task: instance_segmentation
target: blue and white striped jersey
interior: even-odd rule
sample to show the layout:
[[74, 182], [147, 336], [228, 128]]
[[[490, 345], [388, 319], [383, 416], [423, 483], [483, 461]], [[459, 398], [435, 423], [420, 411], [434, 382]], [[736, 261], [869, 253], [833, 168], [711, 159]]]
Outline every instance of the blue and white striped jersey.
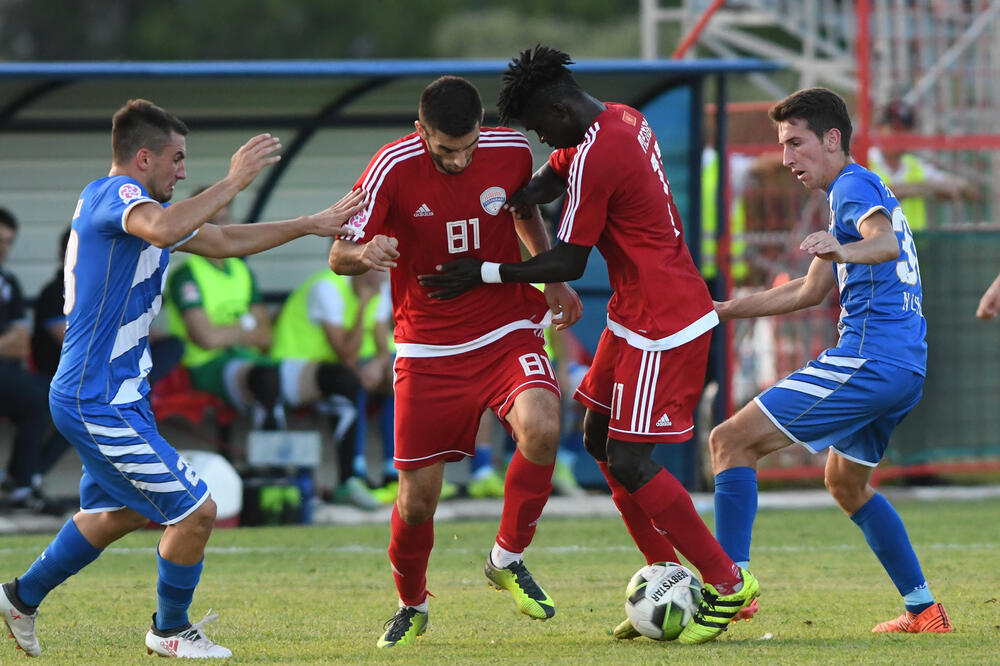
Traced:
[[151, 367], [148, 337], [150, 324], [160, 310], [170, 253], [126, 232], [124, 222], [129, 211], [138, 204], [153, 201], [141, 184], [127, 176], [110, 176], [94, 181], [85, 187], [77, 204], [66, 254], [64, 270], [67, 329], [58, 368], [51, 385], [52, 390], [71, 398], [117, 405], [132, 403], [145, 397], [150, 388], [145, 378]]
[[916, 249], [912, 235], [898, 200], [878, 176], [857, 164], [846, 166], [826, 190], [831, 210], [830, 232], [843, 244], [860, 241], [859, 224], [874, 213], [883, 212], [890, 220], [901, 250], [897, 260], [874, 265], [858, 264], [833, 264], [840, 295], [841, 313], [838, 325], [840, 340], [832, 355], [845, 355], [881, 361], [925, 375], [926, 371], [927, 348], [925, 339], [926, 323], [921, 310], [922, 291]]

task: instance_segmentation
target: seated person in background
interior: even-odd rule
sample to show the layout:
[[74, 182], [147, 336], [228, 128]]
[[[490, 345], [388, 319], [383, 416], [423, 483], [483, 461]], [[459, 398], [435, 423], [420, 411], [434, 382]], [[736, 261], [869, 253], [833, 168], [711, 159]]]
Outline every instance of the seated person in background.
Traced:
[[2, 505], [11, 508], [29, 508], [40, 510], [45, 507], [40, 488], [45, 449], [45, 431], [52, 424], [48, 406], [48, 382], [26, 368], [30, 351], [27, 315], [20, 283], [12, 273], [3, 268], [18, 233], [18, 223], [12, 213], [0, 207], [0, 415], [11, 419], [15, 426], [13, 444], [6, 474], [2, 484], [3, 494]]
[[[933, 225], [929, 217], [927, 198], [958, 200], [976, 198], [978, 194], [972, 184], [960, 176], [943, 171], [914, 153], [900, 149], [882, 149], [873, 145], [868, 152], [868, 167], [890, 187], [906, 214], [908, 224], [911, 232], [918, 233]], [[903, 101], [897, 99], [891, 101], [876, 118], [875, 132], [880, 135], [889, 135], [899, 132], [913, 132], [916, 126], [916, 117], [914, 109]]]
[[[252, 413], [254, 428], [280, 429], [285, 427], [283, 396], [288, 405], [294, 407], [311, 403], [300, 397], [303, 379], [319, 400], [336, 395], [344, 396], [353, 404], [359, 384], [353, 373], [338, 366], [326, 367], [311, 377], [299, 378], [300, 366], [287, 367], [265, 354], [272, 343], [271, 323], [253, 275], [245, 261], [239, 258], [216, 259], [193, 255], [170, 273], [167, 281], [166, 306], [169, 331], [185, 341], [185, 351], [181, 361], [188, 370], [194, 388], [220, 397], [239, 410]], [[222, 226], [234, 223], [229, 207], [224, 207], [208, 222]]]
[[[361, 385], [355, 405], [357, 417], [338, 441], [338, 483], [331, 497], [336, 502], [348, 502], [364, 508], [375, 508], [383, 503], [391, 504], [395, 499], [395, 489], [388, 485], [397, 478], [392, 459], [393, 442], [392, 435], [392, 315], [388, 284], [381, 273], [374, 272], [352, 277], [340, 276], [325, 268], [310, 276], [289, 295], [276, 321], [271, 356], [286, 365], [301, 367], [300, 377], [313, 377], [324, 368], [337, 367], [357, 375]], [[380, 399], [380, 427], [384, 445], [384, 490], [393, 496], [387, 502], [373, 493], [366, 483], [368, 477], [365, 453], [367, 438], [367, 403], [373, 398]], [[305, 402], [316, 401], [315, 392], [305, 392], [299, 397]], [[340, 419], [336, 430], [344, 430], [344, 420]]]

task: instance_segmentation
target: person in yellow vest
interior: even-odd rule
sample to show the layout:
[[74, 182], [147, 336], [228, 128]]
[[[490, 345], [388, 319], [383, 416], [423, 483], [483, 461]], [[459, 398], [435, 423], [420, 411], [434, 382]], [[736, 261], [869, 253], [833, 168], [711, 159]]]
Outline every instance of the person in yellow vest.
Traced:
[[[352, 277], [340, 276], [325, 268], [311, 276], [289, 295], [276, 321], [271, 356], [286, 363], [302, 363], [306, 368], [322, 364], [339, 364], [359, 376], [361, 387], [356, 402], [357, 420], [344, 437], [338, 459], [341, 481], [333, 492], [333, 500], [340, 502], [386, 504], [394, 503], [398, 485], [393, 460], [393, 424], [392, 371], [393, 355], [391, 302], [387, 283], [382, 273], [372, 272]], [[373, 400], [379, 401], [379, 427], [383, 442], [382, 487], [371, 491], [366, 482], [369, 478], [365, 454], [367, 439], [367, 404]]]
[[[192, 255], [168, 276], [166, 291], [166, 308], [168, 331], [185, 341], [185, 349], [180, 363], [189, 370], [193, 387], [220, 397], [239, 410], [252, 414], [254, 428], [280, 429], [285, 426], [284, 405], [298, 407], [336, 396], [345, 396], [351, 418], [359, 383], [354, 373], [337, 365], [332, 365], [307, 376], [299, 364], [284, 364], [270, 357], [265, 351], [273, 344], [271, 322], [253, 274], [243, 259], [238, 258], [216, 259]], [[224, 207], [209, 221], [218, 225], [233, 224], [230, 208]]]
[[[928, 197], [949, 199], [972, 198], [976, 196], [975, 190], [965, 179], [937, 168], [914, 153], [896, 149], [890, 150], [872, 146], [868, 152], [868, 168], [879, 176], [893, 191], [906, 215], [910, 230], [917, 233], [934, 226], [929, 218]], [[893, 100], [879, 115], [875, 130], [877, 134], [886, 135], [898, 132], [912, 132], [916, 124], [916, 117], [913, 108], [899, 100]]]
[[[730, 271], [733, 282], [740, 284], [745, 282], [750, 273], [746, 255], [746, 225], [747, 221], [745, 201], [742, 195], [748, 178], [755, 166], [756, 158], [734, 153], [730, 156], [729, 171], [730, 193], [729, 229], [730, 241]], [[717, 195], [719, 184], [719, 155], [713, 147], [705, 146], [702, 153], [701, 190], [701, 258], [700, 271], [705, 281], [711, 283], [718, 275], [718, 249], [717, 232], [718, 218]]]

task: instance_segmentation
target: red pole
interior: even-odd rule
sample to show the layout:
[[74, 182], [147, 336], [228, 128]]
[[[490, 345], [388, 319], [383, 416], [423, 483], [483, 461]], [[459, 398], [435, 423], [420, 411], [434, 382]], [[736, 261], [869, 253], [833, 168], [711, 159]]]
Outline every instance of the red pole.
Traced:
[[869, 0], [857, 0], [856, 6], [857, 30], [856, 56], [857, 60], [857, 74], [859, 85], [857, 97], [858, 124], [854, 134], [855, 138], [852, 152], [855, 160], [864, 165], [868, 163], [867, 156], [871, 141], [870, 131], [871, 123], [870, 94], [869, 7]]
[[724, 0], [714, 0], [710, 7], [705, 11], [689, 34], [683, 38], [674, 52], [671, 56], [672, 59], [680, 59], [685, 53], [696, 41], [705, 27], [712, 15], [724, 4]]

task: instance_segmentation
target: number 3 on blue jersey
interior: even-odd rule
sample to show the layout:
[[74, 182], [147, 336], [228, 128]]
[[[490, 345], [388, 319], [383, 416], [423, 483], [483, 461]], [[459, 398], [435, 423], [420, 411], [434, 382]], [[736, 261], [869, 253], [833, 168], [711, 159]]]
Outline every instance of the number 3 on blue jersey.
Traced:
[[919, 270], [916, 250], [912, 234], [901, 208], [898, 206], [893, 210], [892, 221], [893, 232], [902, 232], [902, 258], [896, 265], [896, 273], [901, 282], [910, 285], [916, 285], [919, 281]]

